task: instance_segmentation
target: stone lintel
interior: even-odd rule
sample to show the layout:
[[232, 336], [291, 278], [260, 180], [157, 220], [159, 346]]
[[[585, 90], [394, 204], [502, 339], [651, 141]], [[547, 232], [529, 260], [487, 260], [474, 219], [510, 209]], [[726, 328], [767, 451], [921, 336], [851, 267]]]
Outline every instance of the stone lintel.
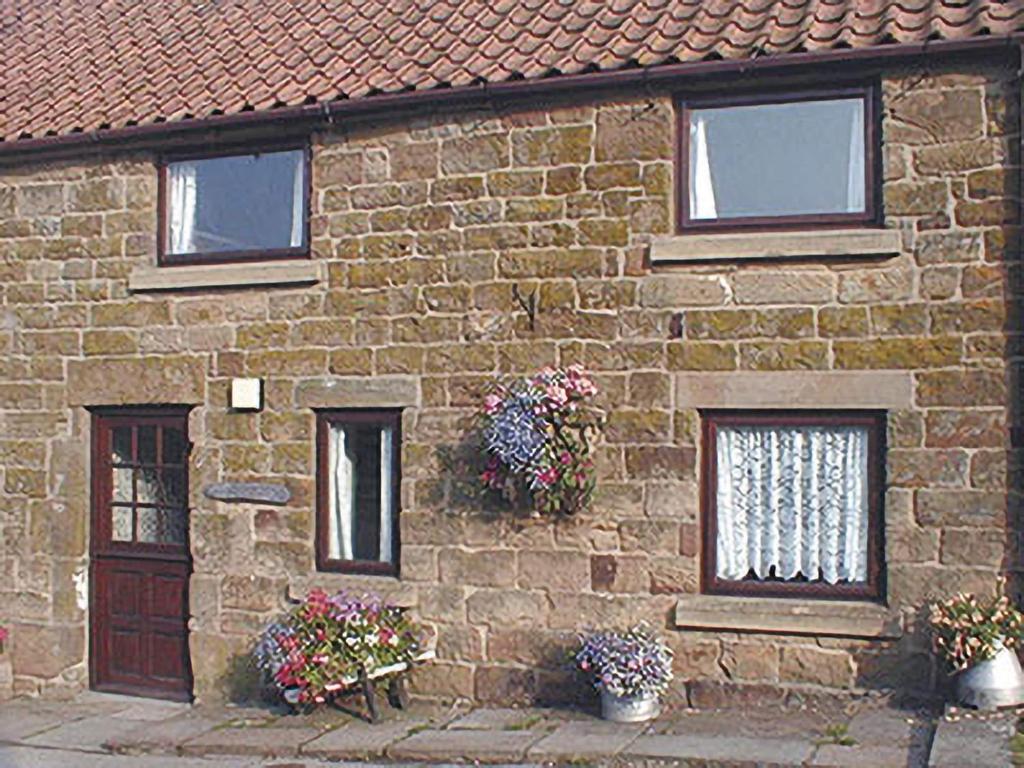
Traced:
[[205, 358], [194, 356], [157, 356], [124, 358], [93, 358], [68, 362], [67, 402], [73, 406], [101, 406], [167, 404], [184, 405], [205, 403], [207, 366]]
[[903, 248], [899, 231], [879, 229], [849, 229], [845, 230], [821, 230], [711, 234], [691, 234], [655, 239], [650, 247], [650, 263], [683, 263], [703, 261], [830, 257], [885, 257], [898, 255]]
[[676, 605], [674, 623], [677, 628], [732, 632], [772, 633], [792, 635], [816, 635], [876, 639], [898, 639], [902, 634], [898, 614], [878, 604], [858, 601], [830, 601], [701, 595], [681, 598]]
[[386, 408], [417, 407], [420, 402], [420, 391], [418, 378], [409, 376], [352, 376], [308, 379], [299, 382], [296, 391], [296, 406], [310, 408]]
[[902, 371], [781, 371], [765, 372], [743, 371], [739, 372], [686, 372], [676, 374], [676, 403], [679, 408], [854, 409], [858, 408], [903, 409], [913, 405], [913, 383], [911, 373]]
[[295, 259], [292, 260], [180, 266], [138, 267], [129, 274], [128, 283], [129, 290], [135, 292], [149, 292], [214, 288], [225, 288], [270, 285], [303, 284], [313, 284], [323, 280], [322, 265], [314, 261]]

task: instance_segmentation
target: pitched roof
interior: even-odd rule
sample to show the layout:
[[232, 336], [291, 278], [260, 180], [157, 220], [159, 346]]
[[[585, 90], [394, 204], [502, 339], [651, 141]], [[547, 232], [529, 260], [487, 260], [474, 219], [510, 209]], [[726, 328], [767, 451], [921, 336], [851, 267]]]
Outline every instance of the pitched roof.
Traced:
[[359, 99], [377, 94], [460, 86], [719, 58], [738, 59], [786, 53], [1013, 34], [1024, 28], [1024, 0], [533, 0], [0, 0], [0, 139], [11, 141], [346, 99]]

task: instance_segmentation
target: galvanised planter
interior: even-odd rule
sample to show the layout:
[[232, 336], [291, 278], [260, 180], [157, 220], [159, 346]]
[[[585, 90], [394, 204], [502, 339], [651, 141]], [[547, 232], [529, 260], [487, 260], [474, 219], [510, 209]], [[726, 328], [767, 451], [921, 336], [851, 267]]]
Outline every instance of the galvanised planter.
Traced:
[[658, 695], [651, 694], [646, 696], [628, 697], [620, 697], [603, 690], [600, 693], [602, 718], [614, 722], [628, 723], [643, 722], [657, 718], [661, 711]]
[[1001, 647], [996, 656], [989, 660], [978, 662], [958, 674], [956, 681], [956, 695], [961, 704], [983, 710], [993, 710], [1004, 707], [1018, 706], [1024, 703], [1024, 673], [1014, 650]]

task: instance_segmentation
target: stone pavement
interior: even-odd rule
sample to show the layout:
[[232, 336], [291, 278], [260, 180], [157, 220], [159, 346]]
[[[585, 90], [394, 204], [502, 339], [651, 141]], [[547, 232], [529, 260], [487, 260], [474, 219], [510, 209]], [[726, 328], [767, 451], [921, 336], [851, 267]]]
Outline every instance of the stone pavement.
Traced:
[[[21, 765], [13, 761], [35, 749], [78, 753], [79, 757], [62, 765], [105, 765], [119, 755], [132, 756], [124, 765], [224, 765], [313, 766], [332, 762], [377, 760], [410, 764], [466, 762], [513, 764], [744, 766], [811, 766], [815, 768], [965, 766], [973, 768], [1010, 766], [1009, 740], [1016, 728], [1016, 714], [997, 719], [941, 717], [935, 710], [899, 708], [879, 698], [774, 705], [672, 710], [651, 724], [614, 725], [579, 710], [443, 708], [418, 704], [403, 712], [385, 710], [383, 722], [371, 726], [352, 712], [331, 709], [307, 715], [292, 715], [270, 708], [190, 706], [87, 693], [71, 702], [20, 699], [0, 705], [0, 766]], [[940, 729], [931, 763], [928, 756], [937, 718]], [[24, 762], [32, 766], [58, 763]]]

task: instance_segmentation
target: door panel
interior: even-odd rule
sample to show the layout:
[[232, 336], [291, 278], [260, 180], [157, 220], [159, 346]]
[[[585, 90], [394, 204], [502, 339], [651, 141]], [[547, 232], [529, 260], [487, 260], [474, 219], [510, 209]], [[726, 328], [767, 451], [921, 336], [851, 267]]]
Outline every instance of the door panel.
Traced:
[[188, 589], [191, 565], [188, 541], [186, 412], [172, 414], [148, 411], [94, 414], [91, 589], [92, 594], [90, 671], [92, 687], [100, 690], [182, 700], [190, 700], [192, 680], [188, 646]]

